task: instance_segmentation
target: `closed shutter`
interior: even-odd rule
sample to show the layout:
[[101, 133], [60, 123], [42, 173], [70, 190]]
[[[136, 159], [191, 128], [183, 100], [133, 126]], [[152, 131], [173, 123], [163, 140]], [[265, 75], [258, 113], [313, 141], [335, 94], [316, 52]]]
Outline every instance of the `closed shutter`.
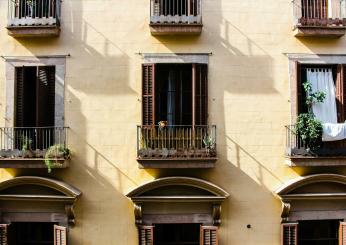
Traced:
[[24, 99], [24, 67], [17, 67], [15, 71], [15, 82], [16, 80], [15, 87], [16, 85], [15, 94], [16, 101], [14, 102], [16, 103], [15, 108], [15, 126], [18, 127], [23, 127], [24, 125]]
[[143, 64], [142, 69], [142, 125], [147, 127], [155, 125], [155, 95], [154, 97], [155, 91], [155, 65], [153, 64]]
[[336, 87], [336, 95], [337, 113], [337, 118], [339, 123], [344, 122], [345, 120], [344, 98], [344, 94], [343, 89], [344, 85], [343, 72], [343, 65], [338, 65], [337, 70], [337, 78], [335, 83]]
[[208, 111], [208, 68], [206, 64], [195, 64], [194, 63], [193, 68], [195, 71], [192, 72], [196, 75], [193, 76], [195, 81], [193, 81], [194, 83], [194, 95], [193, 93], [194, 101], [194, 117], [193, 115], [194, 121], [194, 125], [207, 125]]
[[346, 245], [346, 223], [344, 222], [340, 222], [339, 229], [339, 245]]
[[37, 116], [36, 127], [49, 127], [54, 126], [55, 102], [55, 66], [43, 66], [38, 68], [37, 73], [37, 101], [36, 105]]
[[297, 233], [298, 223], [284, 223], [286, 224], [282, 224], [282, 233], [281, 231], [282, 239], [282, 245], [297, 245]]
[[7, 245], [8, 243], [7, 232], [8, 234], [8, 225], [6, 224], [0, 224], [0, 245]]
[[152, 226], [140, 226], [138, 227], [139, 235], [139, 245], [153, 245], [154, 243], [154, 239], [153, 235], [154, 231], [154, 227]]
[[200, 244], [203, 245], [218, 245], [218, 227], [214, 226], [201, 226], [200, 237]]
[[68, 244], [67, 239], [67, 228], [62, 226], [54, 225], [54, 245], [66, 245]]

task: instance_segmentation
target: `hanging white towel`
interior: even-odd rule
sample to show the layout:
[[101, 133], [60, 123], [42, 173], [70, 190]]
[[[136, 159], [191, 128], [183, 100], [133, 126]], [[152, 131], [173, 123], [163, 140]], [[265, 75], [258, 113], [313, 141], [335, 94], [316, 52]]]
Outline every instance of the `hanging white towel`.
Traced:
[[346, 124], [344, 123], [324, 123], [323, 126], [323, 132], [322, 141], [333, 141], [342, 140], [346, 138]]

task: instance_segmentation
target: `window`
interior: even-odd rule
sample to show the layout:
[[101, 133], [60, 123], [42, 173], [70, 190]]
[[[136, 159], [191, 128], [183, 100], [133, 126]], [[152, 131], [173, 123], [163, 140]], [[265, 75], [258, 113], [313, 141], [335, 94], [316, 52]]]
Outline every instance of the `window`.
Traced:
[[54, 245], [54, 223], [28, 222], [18, 222], [16, 223], [11, 223], [8, 229], [8, 245], [34, 245], [39, 244]]
[[21, 149], [30, 142], [30, 147], [37, 149], [45, 149], [52, 145], [54, 141], [55, 111], [55, 66], [40, 66], [38, 67], [17, 67], [15, 73], [16, 73], [15, 92], [15, 119], [14, 121], [16, 138], [15, 143], [17, 149]]
[[191, 126], [207, 124], [207, 108], [208, 104], [207, 97], [208, 92], [207, 71], [207, 65], [203, 64], [145, 64], [143, 67], [143, 76], [142, 109], [143, 114], [142, 121], [142, 126], [151, 126], [156, 125], [161, 121], [165, 121], [169, 125], [187, 125]]
[[19, 18], [23, 18], [27, 17], [32, 18], [44, 18], [55, 17], [56, 15], [56, 5], [55, 0], [15, 0], [16, 4], [15, 15], [15, 17]]
[[338, 245], [338, 233], [340, 220], [310, 220], [308, 221], [299, 221], [298, 230], [298, 244], [303, 245]]
[[154, 233], [155, 237], [154, 241], [154, 245], [168, 245], [166, 244], [175, 245], [199, 245], [200, 235], [200, 224], [155, 224], [154, 227]]
[[195, 16], [197, 15], [199, 1], [197, 0], [154, 0], [154, 5], [155, 15], [159, 15], [169, 16], [167, 15], [174, 16], [181, 16], [185, 15], [186, 16], [190, 15]]
[[302, 2], [302, 17], [308, 19], [326, 19], [328, 16], [328, 0], [301, 0]]

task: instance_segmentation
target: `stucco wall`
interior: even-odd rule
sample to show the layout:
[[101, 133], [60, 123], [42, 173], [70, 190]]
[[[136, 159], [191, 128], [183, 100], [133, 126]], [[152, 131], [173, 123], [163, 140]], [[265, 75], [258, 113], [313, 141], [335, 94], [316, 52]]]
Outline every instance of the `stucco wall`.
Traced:
[[[346, 45], [345, 38], [335, 39], [296, 39], [292, 33], [291, 0], [203, 0], [203, 30], [201, 35], [196, 37], [151, 37], [148, 24], [149, 12], [149, 0], [67, 0], [62, 2], [62, 31], [59, 38], [39, 39], [15, 39], [7, 35], [7, 0], [0, 0], [0, 55], [41, 55], [72, 54], [66, 61], [65, 100], [65, 124], [70, 127], [69, 142], [73, 157], [69, 169], [55, 170], [49, 176], [45, 170], [16, 170], [6, 169], [0, 172], [1, 180], [20, 175], [35, 175], [56, 177], [80, 189], [84, 193], [77, 207], [77, 224], [70, 232], [72, 245], [108, 244], [136, 244], [137, 238], [132, 202], [124, 196], [130, 190], [143, 183], [159, 177], [179, 175], [196, 177], [208, 180], [227, 190], [231, 196], [223, 205], [220, 244], [279, 244], [281, 203], [272, 193], [285, 181], [304, 173], [312, 173], [321, 170], [291, 169], [285, 166], [284, 150], [285, 136], [284, 125], [290, 123], [288, 60], [284, 53], [343, 53]], [[136, 52], [212, 52], [209, 62], [209, 122], [218, 126], [218, 161], [214, 170], [139, 170], [136, 160], [136, 126], [141, 120], [141, 69], [142, 57]], [[0, 61], [0, 124], [5, 126], [5, 77], [5, 60]], [[251, 223], [251, 230], [245, 227]]]

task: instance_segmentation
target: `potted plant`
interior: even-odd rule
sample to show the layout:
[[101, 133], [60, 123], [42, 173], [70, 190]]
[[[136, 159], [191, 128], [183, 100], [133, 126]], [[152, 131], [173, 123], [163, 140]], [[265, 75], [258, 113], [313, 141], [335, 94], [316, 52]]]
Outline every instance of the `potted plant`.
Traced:
[[24, 134], [21, 138], [21, 144], [22, 146], [21, 155], [26, 158], [31, 158], [33, 157], [32, 148], [32, 142], [33, 142], [31, 138], [27, 136], [24, 136]]
[[64, 145], [60, 144], [56, 144], [54, 145], [49, 147], [45, 155], [45, 157], [44, 162], [48, 169], [48, 173], [51, 173], [52, 169], [52, 168], [59, 158], [60, 159], [69, 159], [71, 155], [71, 151]]
[[323, 127], [321, 121], [317, 119], [313, 113], [312, 108], [313, 104], [318, 103], [322, 103], [327, 95], [323, 92], [318, 91], [313, 93], [312, 90], [311, 83], [307, 81], [308, 82], [302, 83], [307, 96], [305, 102], [308, 108], [308, 112], [300, 114], [297, 118], [297, 121], [295, 125], [295, 134], [299, 136], [302, 141], [305, 148], [308, 153], [311, 153], [311, 150], [314, 150], [320, 147], [322, 140]]
[[214, 156], [216, 155], [215, 150], [215, 143], [216, 143], [214, 138], [211, 136], [207, 134], [205, 134], [205, 136], [203, 138], [203, 144], [204, 142], [207, 157]]

